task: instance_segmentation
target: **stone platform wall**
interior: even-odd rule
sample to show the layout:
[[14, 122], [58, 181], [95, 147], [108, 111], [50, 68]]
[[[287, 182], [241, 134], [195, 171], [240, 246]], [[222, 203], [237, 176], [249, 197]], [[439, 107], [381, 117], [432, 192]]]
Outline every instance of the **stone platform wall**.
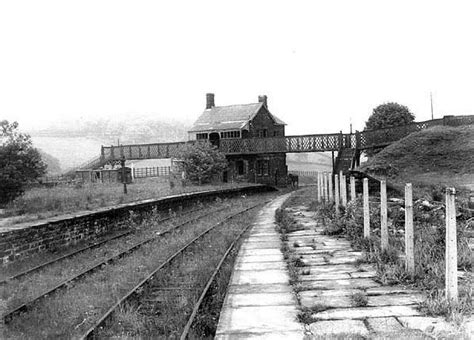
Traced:
[[164, 212], [170, 209], [184, 208], [197, 202], [206, 202], [217, 198], [232, 197], [245, 194], [255, 194], [276, 190], [272, 187], [261, 185], [253, 185], [237, 188], [207, 191], [170, 196], [158, 199], [152, 199], [110, 207], [98, 209], [92, 212], [77, 213], [47, 220], [40, 223], [32, 223], [19, 229], [0, 230], [0, 260], [3, 264], [10, 263], [39, 252], [55, 250], [76, 244], [81, 241], [93, 239], [104, 234], [127, 228], [130, 223], [129, 218], [132, 211], [139, 215], [155, 210]]

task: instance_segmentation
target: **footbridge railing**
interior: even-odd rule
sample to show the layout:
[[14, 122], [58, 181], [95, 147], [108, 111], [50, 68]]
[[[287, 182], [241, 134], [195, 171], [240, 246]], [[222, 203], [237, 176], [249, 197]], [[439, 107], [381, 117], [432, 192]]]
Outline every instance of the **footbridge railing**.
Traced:
[[[420, 122], [416, 122], [406, 125], [375, 130], [367, 130], [350, 134], [337, 133], [329, 134], [321, 134], [267, 138], [233, 139], [223, 139], [219, 141], [219, 149], [227, 155], [270, 153], [278, 153], [282, 152], [289, 153], [336, 151], [346, 148], [354, 148], [361, 150], [386, 146], [414, 132], [437, 125], [456, 126], [474, 124], [474, 115], [469, 116], [446, 116], [441, 119], [437, 119]], [[100, 158], [102, 163], [112, 160], [117, 160], [123, 157], [127, 159], [147, 159], [170, 158], [177, 156], [180, 146], [190, 143], [195, 143], [196, 141], [183, 142], [140, 144], [113, 146], [103, 146]]]

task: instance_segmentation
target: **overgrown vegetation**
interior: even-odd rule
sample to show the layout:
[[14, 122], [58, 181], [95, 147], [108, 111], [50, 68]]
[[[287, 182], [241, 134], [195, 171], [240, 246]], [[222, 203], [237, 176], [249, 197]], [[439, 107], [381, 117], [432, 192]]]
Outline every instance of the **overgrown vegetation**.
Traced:
[[180, 160], [179, 164], [180, 170], [184, 172], [187, 178], [196, 184], [201, 185], [205, 183], [209, 183], [213, 178], [220, 175], [228, 166], [225, 155], [217, 149], [218, 148], [207, 142], [203, 142], [192, 144], [187, 144], [181, 147], [178, 153], [178, 157]]
[[[215, 189], [217, 185], [210, 184], [203, 186], [195, 186], [191, 185], [186, 187], [178, 186], [171, 188], [166, 179], [156, 178], [149, 178], [138, 180], [128, 186], [128, 194], [124, 196], [122, 183], [108, 184], [90, 183], [77, 186], [63, 185], [50, 188], [33, 188], [25, 192], [25, 194], [7, 205], [3, 217], [8, 217], [3, 220], [0, 226], [3, 226], [46, 218], [57, 215], [84, 210], [88, 210], [147, 199], [163, 197], [169, 195], [197, 191]], [[247, 184], [233, 184], [219, 183], [218, 188], [229, 188]]]
[[[76, 337], [82, 333], [96, 321], [98, 317], [120, 298], [126, 290], [131, 288], [154, 268], [186, 243], [211, 225], [219, 221], [225, 216], [261, 201], [263, 196], [245, 198], [240, 198], [221, 202], [227, 209], [215, 213], [211, 208], [207, 216], [189, 226], [180, 229], [143, 247], [118, 261], [102, 268], [93, 274], [76, 282], [72, 286], [49, 297], [39, 303], [35, 308], [15, 318], [5, 329], [5, 337], [10, 338], [67, 338]], [[160, 283], [165, 287], [183, 287], [178, 297], [171, 291], [164, 298], [165, 305], [160, 304], [157, 313], [162, 319], [151, 318], [143, 308], [139, 308], [132, 303], [123, 307], [114, 320], [115, 324], [112, 334], [146, 336], [152, 334], [167, 334], [166, 337], [176, 335], [187, 315], [182, 312], [192, 307], [199, 290], [186, 289], [192, 287], [200, 287], [207, 281], [209, 270], [213, 269], [213, 261], [219, 260], [217, 255], [242, 228], [246, 227], [256, 214], [253, 210], [231, 220], [211, 235], [202, 247], [198, 247], [187, 255], [179, 258], [177, 263], [159, 277]], [[25, 297], [30, 297], [83, 268], [83, 263], [88, 264], [116, 252], [122, 246], [119, 241], [114, 247], [102, 248], [70, 261], [15, 282], [10, 283], [2, 289], [0, 297], [9, 299], [9, 307], [18, 305]], [[132, 216], [136, 224], [135, 228], [142, 236], [151, 235], [164, 229], [164, 225], [155, 225], [159, 217], [155, 213], [140, 221]], [[206, 328], [210, 327], [207, 321], [199, 327]], [[124, 246], [130, 246], [129, 239]], [[206, 207], [199, 215], [206, 211]], [[167, 305], [166, 301], [173, 302]]]
[[[436, 206], [424, 200], [418, 200], [414, 201], [415, 247], [415, 276], [411, 276], [406, 272], [404, 263], [400, 255], [404, 253], [404, 210], [400, 205], [390, 206], [388, 210], [389, 226], [389, 247], [382, 251], [380, 247], [380, 215], [379, 206], [371, 203], [370, 218], [371, 237], [367, 239], [363, 237], [363, 212], [361, 198], [349, 203], [346, 209], [341, 209], [340, 214], [334, 214], [334, 205], [321, 204], [318, 209], [317, 215], [321, 217], [325, 223], [326, 234], [333, 235], [343, 235], [351, 241], [353, 248], [364, 251], [364, 257], [362, 261], [374, 263], [377, 273], [378, 280], [385, 285], [400, 284], [409, 284], [423, 290], [428, 297], [419, 307], [429, 315], [442, 315], [451, 320], [459, 321], [462, 315], [468, 315], [473, 312], [472, 299], [472, 282], [461, 282], [459, 303], [455, 305], [443, 300], [444, 293], [445, 267], [445, 231], [444, 210], [443, 206]], [[468, 244], [465, 226], [468, 222], [469, 215], [458, 215], [458, 267], [472, 276], [473, 264], [473, 253]]]
[[472, 189], [474, 185], [474, 177], [472, 165], [474, 164], [474, 130], [472, 126], [457, 127], [437, 126], [432, 128], [413, 133], [385, 148], [361, 167], [362, 171], [375, 175], [387, 176], [392, 184], [411, 182], [415, 188], [421, 185], [425, 186], [427, 191], [437, 190], [446, 185], [459, 187], [470, 184]]

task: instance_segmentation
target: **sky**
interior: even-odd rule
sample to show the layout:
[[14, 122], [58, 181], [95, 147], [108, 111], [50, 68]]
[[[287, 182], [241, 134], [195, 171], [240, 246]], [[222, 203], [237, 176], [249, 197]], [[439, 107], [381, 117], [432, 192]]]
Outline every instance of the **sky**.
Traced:
[[58, 121], [125, 118], [132, 119], [136, 115], [193, 122], [204, 109], [206, 92], [215, 93], [216, 106], [256, 102], [259, 95], [267, 94], [270, 111], [287, 123], [287, 135], [348, 131], [350, 123], [361, 131], [373, 108], [385, 102], [394, 101], [409, 107], [419, 121], [430, 119], [430, 91], [433, 95], [434, 116], [474, 114], [472, 99], [474, 92], [474, 6], [468, 1], [306, 1], [246, 0], [232, 1], [97, 1], [0, 1], [0, 119], [17, 120], [24, 129], [41, 128]]

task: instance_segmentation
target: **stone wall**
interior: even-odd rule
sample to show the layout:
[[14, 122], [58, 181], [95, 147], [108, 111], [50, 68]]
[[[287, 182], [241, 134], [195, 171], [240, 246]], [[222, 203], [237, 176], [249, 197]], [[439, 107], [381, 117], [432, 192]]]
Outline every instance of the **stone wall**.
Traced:
[[138, 215], [150, 212], [154, 209], [158, 211], [166, 211], [170, 209], [189, 206], [199, 201], [203, 202], [210, 201], [218, 197], [231, 197], [246, 194], [254, 194], [276, 190], [267, 186], [254, 185], [245, 187], [190, 193], [147, 200], [105, 208], [98, 209], [92, 212], [77, 213], [47, 220], [40, 223], [33, 223], [18, 229], [13, 228], [0, 230], [0, 260], [3, 264], [10, 263], [43, 251], [50, 251], [74, 245], [81, 241], [90, 240], [111, 232], [126, 228], [130, 225], [129, 218], [132, 211]]

